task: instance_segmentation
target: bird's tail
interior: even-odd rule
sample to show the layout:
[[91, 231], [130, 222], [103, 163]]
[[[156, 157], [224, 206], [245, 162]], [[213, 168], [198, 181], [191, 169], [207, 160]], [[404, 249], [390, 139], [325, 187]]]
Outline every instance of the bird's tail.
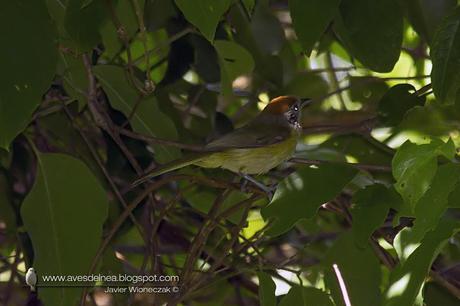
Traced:
[[182, 168], [195, 163], [201, 160], [210, 154], [209, 152], [205, 152], [199, 153], [192, 154], [186, 157], [176, 160], [170, 162], [162, 165], [143, 175], [136, 180], [132, 183], [132, 187], [137, 186], [149, 180], [150, 179], [169, 172]]

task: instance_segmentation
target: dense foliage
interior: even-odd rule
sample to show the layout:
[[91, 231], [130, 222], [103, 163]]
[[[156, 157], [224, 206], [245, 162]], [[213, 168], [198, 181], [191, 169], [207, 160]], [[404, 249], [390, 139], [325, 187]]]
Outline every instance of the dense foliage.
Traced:
[[[0, 13], [0, 267], [0, 301], [5, 305], [219, 305], [440, 306], [459, 305], [460, 293], [460, 162], [457, 152], [460, 143], [460, 8], [455, 0], [1, 0]], [[263, 190], [226, 170], [186, 167], [132, 188], [132, 182], [146, 171], [199, 150], [208, 141], [249, 121], [273, 98], [282, 94], [313, 98], [313, 103], [302, 115], [303, 133], [294, 158], [257, 180], [278, 188], [270, 204]], [[41, 275], [127, 275], [179, 275], [179, 281], [141, 285], [171, 286], [172, 294], [104, 293], [107, 282], [76, 282], [45, 283]], [[38, 291], [32, 294], [25, 285], [25, 272], [33, 265], [39, 277]]]

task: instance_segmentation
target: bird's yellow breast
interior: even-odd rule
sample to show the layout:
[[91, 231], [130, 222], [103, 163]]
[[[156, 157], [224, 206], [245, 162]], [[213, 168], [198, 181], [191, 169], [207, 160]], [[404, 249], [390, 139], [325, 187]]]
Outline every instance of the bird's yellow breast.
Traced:
[[297, 137], [293, 134], [292, 136], [281, 142], [263, 147], [253, 148], [242, 148], [230, 149], [220, 152], [216, 152], [194, 163], [198, 166], [208, 168], [222, 168], [227, 169], [236, 173], [251, 174], [258, 174], [265, 173], [274, 168], [292, 156], [295, 150], [297, 142]]

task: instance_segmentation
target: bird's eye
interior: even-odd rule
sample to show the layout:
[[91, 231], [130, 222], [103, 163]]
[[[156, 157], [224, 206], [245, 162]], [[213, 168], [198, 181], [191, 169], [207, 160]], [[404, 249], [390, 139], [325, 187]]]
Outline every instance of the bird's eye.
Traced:
[[297, 112], [299, 109], [299, 108], [296, 104], [293, 108], [293, 110]]

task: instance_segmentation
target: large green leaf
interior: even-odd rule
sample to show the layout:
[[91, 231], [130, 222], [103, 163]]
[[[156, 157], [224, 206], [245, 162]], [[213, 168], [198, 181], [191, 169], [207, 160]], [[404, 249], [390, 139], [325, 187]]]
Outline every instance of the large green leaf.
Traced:
[[298, 38], [306, 52], [307, 55], [309, 56], [315, 44], [321, 37], [325, 30], [336, 14], [341, 0], [289, 0], [289, 7], [292, 19], [292, 22]]
[[414, 144], [408, 141], [403, 144], [398, 150], [395, 155], [392, 162], [393, 175], [396, 180], [395, 189], [400, 193], [408, 207], [409, 211], [413, 211], [418, 201], [428, 189], [437, 169], [437, 156], [444, 156], [450, 159], [455, 155], [455, 147], [451, 139], [446, 143], [435, 138], [431, 143], [427, 144], [419, 145]]
[[50, 85], [54, 75], [57, 61], [56, 36], [56, 29], [48, 14], [47, 8], [43, 0], [29, 1], [21, 0], [3, 1], [0, 11], [0, 36], [4, 45], [0, 50], [0, 148], [8, 149], [10, 142], [27, 126], [33, 112], [41, 102], [41, 98]]
[[361, 246], [367, 245], [369, 239], [374, 231], [382, 225], [388, 213], [390, 208], [398, 208], [401, 204], [401, 199], [394, 189], [390, 189], [380, 184], [375, 184], [358, 191], [353, 197], [353, 205], [351, 211], [353, 218], [352, 232], [355, 240], [358, 245]]
[[238, 44], [234, 42], [230, 41], [221, 40], [217, 40], [214, 44], [218, 54], [219, 58], [221, 72], [222, 92], [227, 95], [231, 93], [231, 89], [232, 81], [237, 77], [241, 75], [250, 73], [254, 68], [254, 61], [251, 55], [248, 51]]
[[[25, 227], [31, 239], [34, 251], [34, 260], [33, 265], [38, 275], [38, 285], [45, 284], [40, 277], [46, 275], [82, 275], [87, 273], [101, 241], [102, 235], [102, 226], [107, 216], [107, 196], [98, 181], [82, 162], [66, 155], [58, 154], [37, 154], [37, 174], [35, 184], [22, 205], [21, 212]], [[40, 289], [40, 299], [48, 306], [60, 306], [75, 305], [82, 288], [44, 287]], [[60, 285], [57, 283], [49, 283], [47, 285]]]
[[426, 235], [422, 242], [403, 264], [398, 265], [392, 272], [390, 278], [390, 282], [385, 293], [385, 300], [384, 305], [387, 306], [413, 305], [416, 297], [434, 260], [437, 256], [448, 239], [458, 231], [460, 225], [457, 223], [453, 223], [446, 220], [442, 220], [435, 229]]
[[333, 269], [333, 264], [337, 265], [346, 287], [352, 306], [359, 306], [380, 305], [382, 297], [379, 288], [382, 277], [379, 262], [369, 244], [365, 247], [357, 247], [353, 242], [354, 239], [350, 233], [346, 233], [337, 240], [327, 253], [322, 263], [325, 270], [325, 277], [326, 285], [331, 291], [331, 293], [337, 305], [343, 305], [343, 296], [335, 273]]
[[263, 272], [260, 272], [256, 275], [258, 275], [259, 285], [259, 292], [260, 306], [276, 306], [276, 299], [275, 292], [276, 286], [270, 275], [267, 274]]
[[84, 6], [86, 0], [69, 0], [67, 4], [64, 23], [65, 29], [70, 36], [73, 42], [78, 49], [83, 52], [91, 50], [94, 47], [101, 41], [101, 37], [99, 30], [108, 15], [108, 8], [104, 2], [105, 1], [94, 1]]
[[289, 291], [286, 296], [284, 296], [279, 305], [280, 306], [332, 306], [334, 305], [327, 293], [323, 291], [316, 288], [311, 287], [307, 287], [293, 286]]
[[220, 19], [230, 6], [232, 0], [196, 0], [192, 1], [188, 0], [175, 0], [176, 4], [189, 22], [196, 26], [200, 31], [208, 40], [213, 41], [217, 25]]
[[264, 219], [275, 219], [273, 224], [266, 233], [269, 235], [276, 236], [288, 231], [298, 220], [311, 218], [314, 216], [321, 205], [335, 198], [350, 180], [357, 174], [354, 168], [339, 164], [334, 164], [324, 164], [317, 167], [302, 167], [295, 173], [286, 178], [279, 186], [272, 203], [262, 209], [261, 213]]
[[454, 12], [444, 19], [434, 36], [431, 51], [431, 55], [433, 66], [431, 74], [433, 90], [439, 102], [443, 104], [453, 104], [458, 100], [460, 85], [460, 6]]
[[339, 11], [340, 13], [335, 20], [334, 26], [337, 33], [351, 54], [353, 56], [370, 69], [379, 72], [388, 72], [392, 70], [399, 57], [402, 42], [403, 20], [403, 16], [400, 8], [396, 0], [342, 0]]
[[[139, 95], [134, 88], [130, 86], [124, 71], [121, 67], [106, 65], [94, 66], [94, 72], [109, 98], [111, 105], [115, 108], [124, 113], [125, 116], [129, 117], [139, 98]], [[137, 132], [161, 138], [175, 140], [177, 139], [177, 132], [172, 120], [160, 111], [157, 100], [152, 96], [141, 100], [130, 122], [134, 130]], [[180, 156], [180, 152], [178, 149], [162, 145], [153, 145], [157, 162], [163, 163], [174, 159]]]

